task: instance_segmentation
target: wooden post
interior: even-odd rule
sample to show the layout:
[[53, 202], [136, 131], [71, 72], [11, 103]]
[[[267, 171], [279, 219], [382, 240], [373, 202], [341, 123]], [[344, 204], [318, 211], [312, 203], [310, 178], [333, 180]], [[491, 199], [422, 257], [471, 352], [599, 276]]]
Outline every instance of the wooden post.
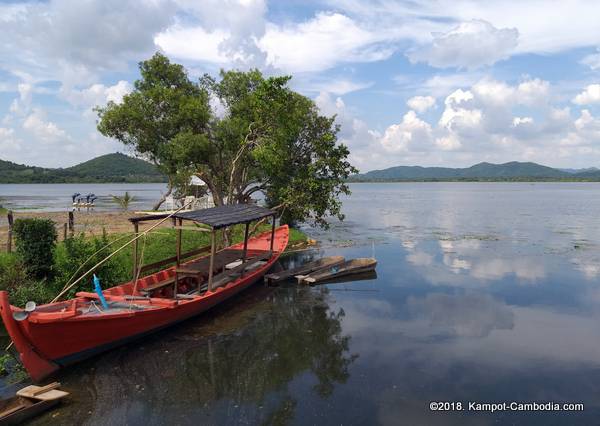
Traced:
[[213, 228], [211, 235], [211, 255], [209, 265], [209, 269], [208, 290], [212, 291], [213, 268], [214, 267], [215, 247], [215, 242], [216, 238], [215, 235], [215, 231]]
[[12, 210], [9, 210], [7, 215], [8, 221], [8, 233], [7, 248], [7, 252], [10, 253], [12, 252], [12, 244], [13, 224], [13, 214]]
[[63, 226], [63, 241], [67, 240], [68, 236], [68, 227], [67, 223], [64, 223]]
[[270, 246], [270, 251], [273, 252], [274, 244], [275, 229], [276, 223], [276, 216], [274, 215], [273, 214], [272, 221], [271, 239]]
[[73, 211], [69, 211], [68, 214], [68, 225], [70, 232], [71, 236], [73, 236], [75, 231], [74, 228], [75, 224], [74, 215]]
[[[133, 268], [133, 276], [132, 280], [136, 280], [136, 279], [138, 272], [138, 241], [137, 239], [133, 242], [132, 246], [133, 254], [132, 258]], [[139, 224], [138, 222], [134, 222], [134, 237], [137, 237], [139, 232]]]
[[[177, 218], [177, 222], [178, 226], [176, 237], [177, 237], [176, 246], [176, 267], [179, 267], [181, 262], [181, 257], [182, 235], [182, 228], [181, 230], [183, 220], [181, 218]], [[175, 276], [174, 287], [174, 299], [177, 299], [178, 283], [178, 275], [176, 270]]]
[[177, 230], [177, 235], [176, 233], [177, 238], [176, 245], [176, 257], [177, 255], [176, 265], [179, 266], [181, 261], [181, 256], [182, 236], [182, 228], [181, 230], [182, 222], [183, 220], [179, 218], [178, 220], [178, 224], [179, 228]]
[[[245, 225], [244, 242], [242, 258], [242, 263], [243, 265], [246, 261], [247, 253], [248, 240], [249, 228], [249, 223], [246, 223]], [[245, 267], [243, 267], [241, 271], [241, 276], [243, 276], [245, 271]]]

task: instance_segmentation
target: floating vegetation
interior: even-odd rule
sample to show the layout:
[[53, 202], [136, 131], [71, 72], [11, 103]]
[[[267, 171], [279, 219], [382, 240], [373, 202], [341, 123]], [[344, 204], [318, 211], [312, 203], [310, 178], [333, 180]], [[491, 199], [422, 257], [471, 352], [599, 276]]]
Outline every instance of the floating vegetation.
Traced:
[[458, 235], [458, 236], [445, 232], [434, 231], [432, 234], [436, 239], [443, 241], [456, 241], [467, 240], [490, 241], [498, 241], [501, 239], [497, 236], [492, 234], [470, 234]]

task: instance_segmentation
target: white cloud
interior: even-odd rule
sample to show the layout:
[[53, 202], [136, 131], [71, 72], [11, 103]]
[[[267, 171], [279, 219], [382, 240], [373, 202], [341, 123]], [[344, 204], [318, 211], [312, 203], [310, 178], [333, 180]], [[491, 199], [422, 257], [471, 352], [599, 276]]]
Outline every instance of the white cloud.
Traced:
[[21, 147], [21, 141], [17, 138], [15, 134], [14, 129], [10, 128], [0, 127], [0, 150], [3, 155], [3, 159], [10, 158], [15, 151], [20, 151]]
[[267, 54], [267, 63], [277, 68], [290, 72], [297, 72], [322, 71], [341, 63], [350, 62], [372, 62], [387, 59], [395, 50], [385, 42], [388, 37], [380, 32], [373, 31], [363, 28], [351, 18], [339, 13], [322, 13], [317, 14], [314, 18], [299, 24], [284, 25], [268, 24], [265, 35], [258, 42], [259, 47]]
[[435, 106], [436, 101], [434, 97], [430, 96], [416, 96], [411, 98], [407, 101], [407, 105], [412, 109], [420, 113], [422, 113]]
[[74, 8], [72, 2], [65, 0], [55, 0], [47, 2], [33, 2], [20, 6], [16, 12], [4, 7], [0, 9], [0, 32], [11, 36], [0, 39], [0, 55], [12, 58], [7, 67], [10, 71], [29, 74], [34, 80], [52, 79], [61, 81], [67, 87], [96, 80], [98, 71], [109, 69], [123, 69], [133, 60], [142, 59], [154, 50], [153, 35], [171, 22], [175, 9], [170, 1], [157, 0], [150, 2], [135, 3], [113, 0], [80, 2]]
[[301, 78], [294, 82], [297, 89], [304, 92], [309, 92], [330, 93], [336, 95], [343, 95], [365, 89], [370, 87], [375, 83], [371, 82], [356, 81], [342, 77], [335, 77], [328, 79], [315, 79], [304, 82]]
[[28, 83], [19, 83], [18, 86], [19, 98], [13, 100], [9, 108], [10, 113], [19, 115], [24, 114], [29, 110], [31, 105], [32, 97], [33, 86]]
[[482, 114], [481, 110], [469, 107], [473, 104], [474, 96], [471, 91], [465, 91], [458, 89], [447, 97], [444, 102], [445, 104], [445, 109], [439, 120], [439, 124], [449, 130], [458, 130], [461, 128], [475, 127], [481, 122]]
[[[431, 26], [437, 26], [437, 32], [450, 32], [457, 24], [475, 20], [488, 21], [493, 27], [502, 29], [517, 28], [519, 33], [518, 44], [510, 53], [539, 53], [544, 54], [563, 51], [570, 48], [596, 46], [600, 44], [600, 27], [597, 23], [597, 18], [600, 14], [600, 2], [585, 0], [573, 0], [561, 2], [553, 2], [550, 7], [547, 0], [491, 0], [487, 1], [473, 0], [458, 0], [450, 2], [441, 2], [437, 0], [422, 0], [418, 2], [396, 2], [385, 0], [373, 0], [366, 3], [352, 0], [327, 0], [331, 6], [358, 19], [360, 17], [378, 27], [384, 29], [401, 27], [407, 39], [421, 43], [430, 36]], [[477, 47], [478, 40], [474, 40], [474, 44], [466, 47]]]
[[422, 151], [427, 150], [432, 138], [432, 130], [430, 125], [417, 117], [415, 112], [411, 110], [404, 115], [401, 123], [392, 125], [387, 128], [381, 139], [381, 144], [385, 150], [392, 152], [399, 152], [411, 150], [416, 151]]
[[600, 69], [600, 50], [599, 48], [597, 53], [586, 55], [581, 61], [582, 64], [589, 66], [592, 70], [596, 70]]
[[473, 20], [468, 22], [464, 22], [446, 33], [433, 35], [433, 39], [430, 45], [423, 47], [416, 47], [407, 53], [409, 60], [414, 63], [419, 62], [425, 62], [434, 67], [443, 68], [453, 67], [473, 69], [486, 65], [491, 65], [500, 60], [508, 58], [517, 45], [518, 31], [514, 28], [506, 28], [500, 29], [496, 28], [488, 22], [481, 20]]
[[444, 151], [452, 151], [460, 149], [462, 145], [459, 139], [456, 134], [450, 133], [449, 135], [437, 138], [435, 142], [436, 146], [440, 149]]
[[586, 87], [583, 92], [579, 93], [573, 100], [572, 102], [579, 105], [585, 105], [592, 104], [600, 102], [600, 84], [591, 84]]
[[219, 49], [219, 45], [225, 41], [229, 34], [222, 30], [216, 30], [212, 32], [208, 32], [200, 27], [185, 28], [178, 24], [169, 28], [155, 36], [154, 41], [156, 45], [169, 55], [177, 58], [200, 61], [206, 61], [221, 64], [228, 64], [229, 58]]
[[522, 126], [533, 123], [533, 118], [529, 117], [514, 117], [513, 122], [513, 127]]
[[120, 103], [125, 95], [132, 91], [131, 83], [121, 80], [112, 86], [107, 86], [98, 83], [90, 85], [89, 87], [80, 90], [74, 89], [67, 91], [63, 91], [62, 95], [67, 100], [74, 105], [90, 109], [96, 106], [103, 106], [111, 101], [116, 103]]
[[46, 120], [45, 115], [41, 110], [37, 109], [24, 119], [22, 128], [27, 131], [37, 138], [41, 142], [49, 144], [68, 140], [69, 139], [65, 131], [59, 128], [55, 123]]

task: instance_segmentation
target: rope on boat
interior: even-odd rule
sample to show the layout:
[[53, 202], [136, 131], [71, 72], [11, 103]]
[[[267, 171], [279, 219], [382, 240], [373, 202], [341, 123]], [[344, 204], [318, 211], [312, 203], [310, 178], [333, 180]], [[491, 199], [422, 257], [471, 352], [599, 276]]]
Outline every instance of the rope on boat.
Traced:
[[70, 282], [74, 279], [79, 272], [84, 266], [86, 264], [91, 260], [99, 253], [117, 242], [125, 238], [126, 237], [130, 237], [130, 233], [126, 233], [128, 234], [123, 235], [115, 240], [107, 244], [95, 252], [86, 259], [64, 285], [62, 291], [69, 286]]
[[190, 203], [185, 204], [181, 207], [164, 218], [152, 226], [145, 231], [139, 234], [99, 262], [82, 275], [76, 280], [72, 283], [66, 288], [61, 291], [50, 303], [54, 303], [73, 287], [80, 282], [86, 277], [93, 271], [132, 243], [144, 236], [157, 227], [182, 210], [186, 208], [191, 205], [193, 201], [188, 202]]

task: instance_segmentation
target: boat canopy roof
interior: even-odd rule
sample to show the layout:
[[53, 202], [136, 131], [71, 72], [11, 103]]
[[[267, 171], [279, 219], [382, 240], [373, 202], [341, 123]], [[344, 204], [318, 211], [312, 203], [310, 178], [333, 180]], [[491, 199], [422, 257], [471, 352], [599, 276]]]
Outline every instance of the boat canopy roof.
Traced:
[[[251, 204], [237, 204], [233, 205], [227, 205], [197, 210], [187, 211], [183, 211], [173, 214], [172, 217], [207, 225], [214, 229], [218, 229], [237, 224], [243, 223], [247, 223], [267, 217], [276, 215], [276, 212], [270, 209]], [[133, 223], [144, 220], [160, 219], [168, 216], [168, 214], [163, 215], [158, 215], [142, 217], [135, 217], [130, 219]]]

